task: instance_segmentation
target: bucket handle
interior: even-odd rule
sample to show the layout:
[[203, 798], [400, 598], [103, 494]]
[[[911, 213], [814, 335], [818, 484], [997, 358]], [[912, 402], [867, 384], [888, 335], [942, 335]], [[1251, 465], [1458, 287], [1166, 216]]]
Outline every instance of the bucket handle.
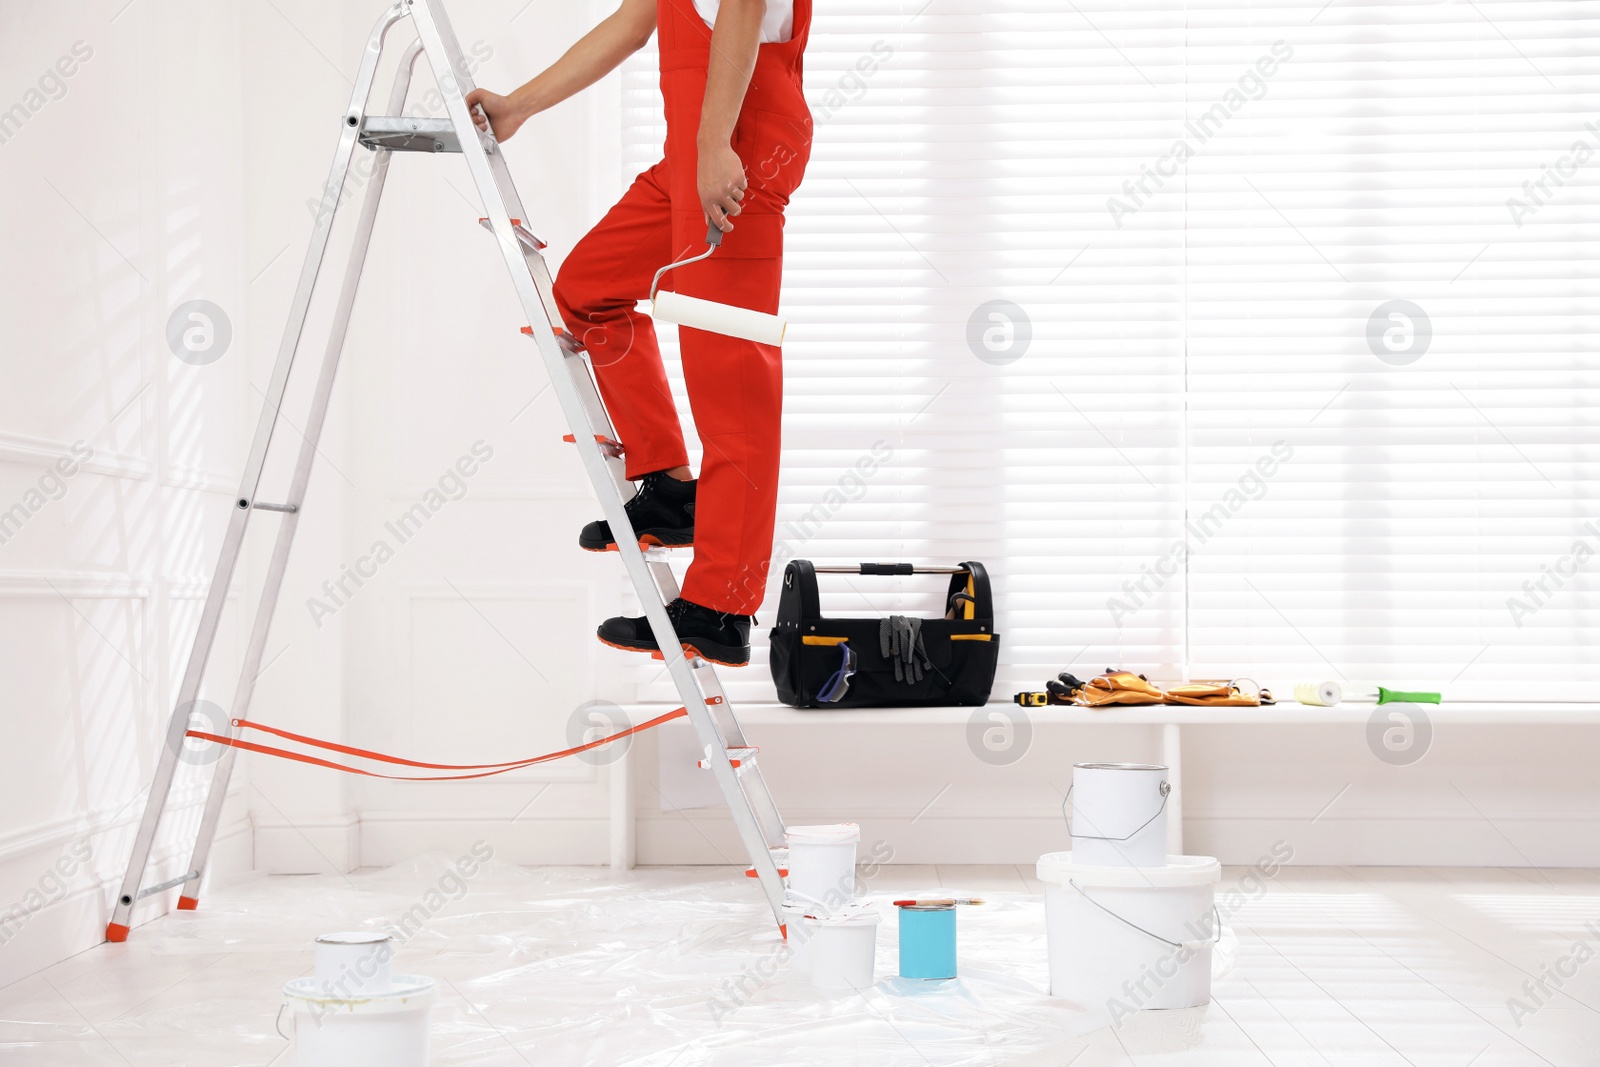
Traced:
[[274, 1025], [276, 1031], [284, 1040], [292, 1043], [292, 1039], [288, 1035], [284, 1034], [281, 1028], [281, 1019], [284, 1009], [288, 1006], [288, 1002], [284, 1001], [280, 1006], [279, 1011], [275, 1017]]
[[1169, 781], [1163, 780], [1160, 784], [1159, 790], [1162, 798], [1161, 805], [1153, 815], [1128, 835], [1121, 837], [1111, 837], [1077, 833], [1073, 829], [1070, 818], [1066, 815], [1066, 809], [1076, 783], [1069, 786], [1061, 807], [1063, 818], [1071, 837], [1114, 842], [1125, 842], [1133, 838], [1157, 819], [1164, 811], [1170, 796], [1171, 788]]
[[1220, 916], [1214, 903], [1212, 910], [1215, 936], [1207, 941], [1197, 942], [1175, 942], [1135, 924], [1092, 898], [1073, 880], [1069, 878], [1068, 883], [1088, 902], [1129, 927], [1152, 938], [1180, 950], [1190, 945], [1214, 945], [1220, 940], [1221, 928]]

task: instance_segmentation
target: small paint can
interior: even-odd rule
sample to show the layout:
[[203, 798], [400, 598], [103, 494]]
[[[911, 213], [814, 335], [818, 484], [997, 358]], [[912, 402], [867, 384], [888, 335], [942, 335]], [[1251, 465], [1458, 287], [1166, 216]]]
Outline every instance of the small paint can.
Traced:
[[390, 935], [382, 932], [363, 931], [328, 934], [316, 938], [314, 976], [317, 990], [328, 996], [348, 998], [385, 992], [391, 986], [393, 946]]
[[956, 908], [953, 904], [933, 905], [899, 905], [899, 967], [902, 978], [925, 979], [951, 979], [957, 976]]
[[1170, 792], [1167, 767], [1160, 765], [1113, 763], [1075, 763], [1069, 795], [1074, 814], [1067, 828], [1073, 839], [1073, 853], [1080, 864], [1102, 866], [1161, 867], [1167, 864], [1167, 810]]

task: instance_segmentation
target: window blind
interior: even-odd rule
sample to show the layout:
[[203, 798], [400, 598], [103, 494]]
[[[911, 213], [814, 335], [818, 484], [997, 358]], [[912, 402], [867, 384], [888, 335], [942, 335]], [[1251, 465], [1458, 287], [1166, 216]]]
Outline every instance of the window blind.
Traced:
[[[1004, 644], [998, 698], [1058, 673], [1127, 666], [1157, 678], [1250, 676], [1281, 688], [1311, 678], [1441, 687], [1455, 699], [1587, 697], [1597, 599], [1590, 558], [1600, 553], [1600, 513], [1581, 479], [1595, 458], [1596, 184], [1600, 13], [1576, 2], [1246, 2], [888, 3], [817, 4], [806, 59], [807, 92], [818, 124], [811, 165], [788, 215], [783, 307], [790, 320], [777, 554], [826, 562], [983, 560], [993, 572]], [[665, 136], [651, 48], [624, 70], [623, 157], [628, 177], [657, 160]], [[938, 611], [937, 579], [824, 578], [824, 610], [845, 615]], [[756, 667], [734, 675], [733, 696], [771, 696], [758, 639]], [[664, 679], [643, 671], [641, 697], [670, 697]], [[776, 611], [776, 569], [765, 614]]]

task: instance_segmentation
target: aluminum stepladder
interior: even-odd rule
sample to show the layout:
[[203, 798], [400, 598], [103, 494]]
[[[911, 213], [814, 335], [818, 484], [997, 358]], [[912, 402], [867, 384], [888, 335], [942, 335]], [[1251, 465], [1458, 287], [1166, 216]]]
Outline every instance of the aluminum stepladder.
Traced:
[[[478, 132], [463, 101], [474, 85], [440, 0], [397, 0], [379, 18], [367, 43], [298, 284], [266, 397], [131, 855], [105, 935], [110, 942], [126, 940], [138, 900], [180, 887], [179, 910], [194, 910], [238, 749], [225, 747], [216, 762], [191, 857], [182, 876], [142, 886], [234, 571], [252, 512], [263, 511], [279, 515], [279, 525], [229, 716], [246, 718], [279, 596], [392, 154], [396, 152], [462, 153], [485, 208], [483, 223], [499, 244], [529, 326], [522, 329], [538, 347], [630, 579], [662, 649], [667, 668], [705, 752], [701, 764], [713, 773], [780, 929], [784, 886], [773, 850], [783, 845], [784, 825], [712, 665], [684, 656], [664, 605], [679, 593], [664, 550], [641, 550], [623, 507], [628, 488], [620, 449], [580, 344], [563, 330], [540, 241], [526, 228], [522, 204], [493, 136]], [[256, 496], [357, 144], [376, 153], [284, 502], [257, 501]], [[418, 37], [401, 56], [387, 108], [382, 114], [368, 114], [369, 99], [389, 31], [409, 17]], [[402, 117], [415, 61], [426, 55], [448, 115], [442, 119]]]

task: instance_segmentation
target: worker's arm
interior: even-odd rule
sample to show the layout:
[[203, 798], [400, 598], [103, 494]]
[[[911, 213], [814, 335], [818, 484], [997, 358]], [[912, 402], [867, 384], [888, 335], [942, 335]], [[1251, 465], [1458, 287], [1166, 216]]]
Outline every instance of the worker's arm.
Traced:
[[497, 140], [504, 141], [512, 137], [528, 118], [578, 93], [618, 67], [627, 57], [646, 45], [656, 27], [656, 0], [622, 0], [620, 7], [569, 49], [550, 67], [508, 95], [503, 96], [478, 88], [467, 95], [466, 103], [478, 127], [485, 128], [485, 120], [474, 112], [474, 105], [482, 105]]
[[727, 217], [738, 214], [747, 184], [742, 163], [730, 144], [757, 58], [766, 0], [721, 0], [712, 36], [706, 89], [697, 140], [698, 169], [697, 188], [707, 220], [726, 232], [734, 227]]

